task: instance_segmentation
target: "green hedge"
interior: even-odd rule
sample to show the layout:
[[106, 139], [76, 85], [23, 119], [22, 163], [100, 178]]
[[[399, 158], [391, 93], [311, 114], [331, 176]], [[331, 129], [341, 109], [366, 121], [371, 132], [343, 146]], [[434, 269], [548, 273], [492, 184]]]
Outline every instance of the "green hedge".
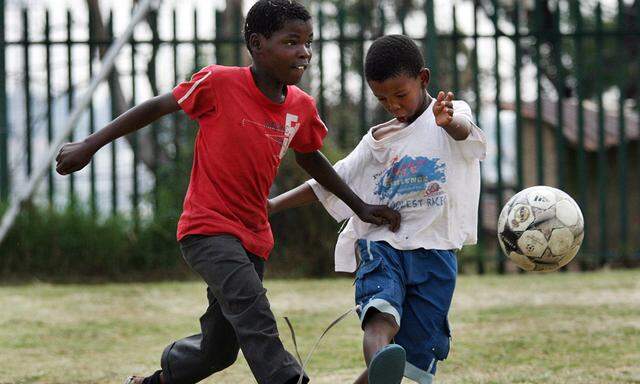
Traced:
[[[158, 208], [152, 217], [135, 224], [130, 218], [118, 217], [106, 219], [95, 219], [85, 207], [60, 211], [42, 207], [32, 206], [23, 211], [0, 248], [0, 279], [5, 281], [35, 278], [46, 281], [129, 280], [170, 278], [193, 276], [182, 259], [175, 237], [177, 222], [180, 213], [189, 169], [185, 168], [178, 172], [174, 170], [164, 170], [158, 186]], [[278, 214], [271, 219], [276, 240], [276, 246], [267, 265], [267, 274], [271, 276], [321, 276], [330, 274], [333, 269], [333, 248], [339, 227], [317, 203], [315, 206], [296, 209]], [[304, 182], [308, 177], [295, 163], [293, 154], [289, 154], [283, 161], [273, 189], [274, 193], [283, 192]], [[339, 158], [338, 152], [325, 149], [325, 154], [334, 159]]]

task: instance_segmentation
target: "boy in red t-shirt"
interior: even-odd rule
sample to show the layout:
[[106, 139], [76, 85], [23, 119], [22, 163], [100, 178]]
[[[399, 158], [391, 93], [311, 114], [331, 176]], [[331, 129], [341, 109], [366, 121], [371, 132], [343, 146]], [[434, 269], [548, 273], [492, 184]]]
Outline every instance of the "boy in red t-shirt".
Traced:
[[163, 116], [181, 109], [199, 123], [190, 182], [178, 226], [177, 235], [185, 261], [206, 281], [209, 307], [200, 320], [201, 333], [177, 341], [169, 345], [162, 354], [161, 369], [148, 377], [129, 377], [127, 383], [170, 384], [195, 383], [231, 365], [241, 349], [258, 383], [296, 383], [301, 372], [300, 364], [283, 348], [262, 282], [264, 263], [274, 244], [267, 213], [268, 193], [281, 160], [289, 146], [294, 149], [297, 163], [326, 188], [347, 203], [362, 220], [380, 225], [387, 224], [394, 230], [399, 226], [399, 214], [387, 207], [366, 204], [343, 182], [320, 151], [327, 130], [318, 115], [313, 98], [295, 86], [310, 63], [312, 34], [311, 16], [302, 5], [290, 0], [259, 0], [248, 13], [245, 25], [245, 40], [253, 59], [252, 67], [208, 66], [194, 75], [190, 81], [178, 85], [172, 92], [151, 99], [131, 109], [83, 141], [63, 145], [57, 158], [57, 172], [66, 175], [85, 167], [98, 149], [117, 138], [141, 128]]

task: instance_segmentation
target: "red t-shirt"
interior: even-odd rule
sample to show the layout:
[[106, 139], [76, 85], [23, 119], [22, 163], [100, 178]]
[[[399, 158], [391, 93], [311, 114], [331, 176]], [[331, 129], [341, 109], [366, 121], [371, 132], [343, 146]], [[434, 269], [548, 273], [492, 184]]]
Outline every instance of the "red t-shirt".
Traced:
[[285, 101], [281, 104], [271, 101], [257, 88], [249, 67], [230, 67], [211, 65], [194, 74], [190, 81], [179, 84], [173, 91], [174, 98], [190, 118], [198, 121], [200, 128], [196, 137], [193, 163], [189, 186], [185, 198], [177, 232], [178, 241], [188, 234], [230, 234], [239, 238], [246, 250], [267, 259], [274, 243], [266, 208], [269, 191], [282, 158], [289, 146], [299, 152], [311, 152], [320, 149], [327, 130], [319, 116], [313, 98], [295, 86], [288, 86]]

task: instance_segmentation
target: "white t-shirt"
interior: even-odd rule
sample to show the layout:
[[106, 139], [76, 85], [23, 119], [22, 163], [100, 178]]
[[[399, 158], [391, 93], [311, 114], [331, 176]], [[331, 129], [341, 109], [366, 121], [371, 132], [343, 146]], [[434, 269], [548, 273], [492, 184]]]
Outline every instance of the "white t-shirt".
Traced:
[[[370, 129], [357, 146], [349, 155], [335, 164], [334, 168], [343, 180], [367, 203], [387, 205], [400, 211], [402, 218], [400, 229], [394, 234], [387, 226], [377, 226], [361, 221], [347, 205], [313, 180], [307, 181], [330, 215], [338, 221], [350, 219], [338, 238], [335, 251], [335, 271], [353, 272], [356, 268], [355, 241], [361, 237], [373, 241], [385, 241], [398, 250], [423, 249], [460, 249], [463, 245], [476, 243], [480, 184], [480, 162], [486, 156], [486, 140], [484, 134], [475, 124], [467, 139], [457, 142], [442, 128], [436, 125], [433, 111], [434, 100], [424, 113], [408, 126], [394, 119]], [[471, 109], [465, 101], [453, 101], [454, 116], [463, 116], [473, 123]], [[388, 128], [392, 125], [404, 126], [400, 130], [380, 140], [374, 139], [373, 132], [380, 128]]]

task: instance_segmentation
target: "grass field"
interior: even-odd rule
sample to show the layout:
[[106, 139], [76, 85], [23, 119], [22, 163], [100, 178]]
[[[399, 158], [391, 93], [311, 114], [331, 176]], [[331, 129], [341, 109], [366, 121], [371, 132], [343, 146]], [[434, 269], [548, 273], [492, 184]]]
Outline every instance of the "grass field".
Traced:
[[[459, 280], [450, 317], [454, 335], [450, 358], [439, 366], [438, 383], [640, 383], [640, 269], [635, 271], [568, 274], [489, 276], [462, 276]], [[141, 284], [65, 285], [34, 284], [0, 287], [0, 383], [119, 383], [130, 373], [147, 373], [157, 369], [160, 352], [169, 341], [198, 332], [197, 320], [205, 305], [204, 286], [198, 282], [168, 282]], [[289, 316], [295, 326], [303, 357], [324, 327], [334, 318], [352, 305], [353, 288], [349, 279], [266, 281], [272, 306], [279, 319], [281, 335], [288, 348], [293, 345], [281, 316]], [[332, 329], [312, 359], [309, 369], [313, 383], [350, 383], [364, 365], [360, 350], [361, 334], [356, 317], [352, 316]], [[254, 383], [245, 361], [240, 360], [232, 368], [211, 377], [206, 383]]]

